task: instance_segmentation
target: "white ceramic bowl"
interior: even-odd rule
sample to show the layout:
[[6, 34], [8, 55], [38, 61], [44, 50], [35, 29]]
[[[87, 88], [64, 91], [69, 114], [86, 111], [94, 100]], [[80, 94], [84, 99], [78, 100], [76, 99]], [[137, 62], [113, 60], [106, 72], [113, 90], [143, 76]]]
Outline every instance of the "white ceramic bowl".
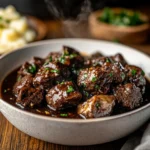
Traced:
[[[9, 104], [3, 100], [0, 100], [0, 109], [3, 115], [17, 128], [27, 134], [36, 138], [46, 141], [59, 144], [68, 145], [88, 145], [99, 144], [115, 140], [123, 137], [129, 134], [134, 131], [138, 128], [148, 120], [150, 116], [150, 103], [133, 111], [119, 115], [101, 118], [84, 120], [80, 119], [67, 119], [55, 118], [44, 116], [39, 115], [27, 112], [17, 108]], [[112, 55], [118, 53], [118, 52], [124, 55], [127, 61], [132, 64], [142, 67], [148, 76], [150, 72], [150, 58], [144, 54], [133, 49], [122, 45], [108, 42], [91, 40], [77, 39], [63, 39], [59, 40], [53, 40], [41, 42], [36, 43], [16, 51], [10, 53], [4, 56], [0, 60], [0, 84], [7, 74], [27, 60], [29, 60], [33, 56], [38, 56], [43, 57], [47, 55], [51, 51], [57, 51], [62, 49], [62, 45], [72, 46], [80, 51], [90, 54], [98, 50], [106, 55]]]

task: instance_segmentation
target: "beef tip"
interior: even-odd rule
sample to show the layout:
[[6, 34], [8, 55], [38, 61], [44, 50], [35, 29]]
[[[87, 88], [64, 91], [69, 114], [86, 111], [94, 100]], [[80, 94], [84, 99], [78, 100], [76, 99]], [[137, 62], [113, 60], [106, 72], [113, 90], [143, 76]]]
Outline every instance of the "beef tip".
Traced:
[[16, 104], [24, 108], [27, 107], [31, 107], [31, 108], [35, 106], [40, 105], [44, 99], [44, 90], [43, 90], [40, 88], [35, 88], [37, 89], [30, 87], [26, 87], [22, 88], [19, 92], [16, 100]]
[[54, 110], [58, 110], [63, 109], [74, 106], [78, 105], [82, 97], [81, 93], [79, 92], [78, 91], [75, 86], [71, 81], [67, 81], [67, 82], [62, 83], [55, 86], [49, 90], [46, 96], [46, 100], [49, 107]]
[[108, 75], [110, 74], [101, 70], [101, 67], [91, 67], [89, 68], [88, 68], [80, 70], [80, 71], [77, 81], [78, 86], [83, 88], [85, 91], [94, 92], [93, 94], [97, 93], [101, 93], [105, 94], [109, 91], [110, 85], [111, 84], [113, 79], [112, 76]]
[[13, 93], [16, 95], [14, 96], [18, 96], [18, 95], [21, 89], [22, 90], [24, 88], [28, 88], [32, 86], [33, 77], [31, 75], [27, 75], [21, 78], [20, 75], [18, 79], [18, 80], [14, 86], [13, 89]]
[[128, 80], [132, 83], [134, 83], [138, 88], [139, 86], [143, 94], [145, 92], [146, 80], [144, 76], [145, 75], [144, 71], [140, 68], [135, 66], [127, 65], [126, 65], [125, 69], [126, 69]]
[[57, 62], [61, 56], [61, 53], [57, 52], [52, 52], [46, 57], [46, 61], [44, 62]]
[[140, 106], [140, 105], [142, 101], [142, 95], [139, 87], [136, 87], [134, 84], [130, 83], [126, 83], [128, 84], [118, 86], [115, 93], [116, 98], [117, 102], [123, 106], [124, 107], [130, 110], [131, 110], [139, 106]]
[[84, 58], [80, 55], [81, 54], [72, 48], [64, 46], [63, 48], [63, 52], [60, 58], [59, 57], [59, 62], [64, 65], [67, 66], [71, 67], [78, 68], [82, 67], [84, 62]]
[[43, 65], [44, 61], [43, 59], [37, 57], [33, 57], [33, 59], [29, 62], [25, 62], [22, 66], [18, 72], [18, 75], [22, 76], [29, 75], [35, 75], [35, 74], [42, 65]]
[[126, 76], [125, 70], [121, 63], [117, 62], [113, 63], [105, 63], [102, 67], [102, 71], [105, 72], [109, 73], [109, 74], [113, 79], [113, 83], [121, 83], [125, 80]]
[[112, 60], [116, 62], [120, 62], [124, 67], [127, 63], [123, 56], [122, 55], [118, 53], [119, 54], [115, 54], [117, 55], [111, 57]]
[[41, 67], [38, 71], [33, 80], [33, 83], [35, 87], [40, 86], [42, 86], [40, 87], [45, 89], [46, 89], [46, 90], [50, 88], [54, 85], [56, 81], [60, 81], [69, 77], [70, 75], [70, 71], [65, 67], [60, 64], [59, 64], [55, 62], [49, 62], [45, 64], [43, 64], [45, 65]]
[[114, 96], [106, 95], [96, 95], [92, 97], [82, 104], [79, 105], [77, 109], [77, 112], [81, 117], [86, 118], [97, 118], [107, 116], [111, 114], [113, 110], [113, 108], [115, 105], [115, 98]]
[[126, 74], [125, 76], [124, 69], [120, 64], [121, 63], [116, 63], [112, 64], [112, 63], [107, 62], [101, 67], [93, 67], [87, 68], [80, 70], [79, 75], [77, 81], [78, 86], [84, 88], [85, 91], [88, 91], [93, 93], [94, 94], [107, 94], [109, 92], [111, 84], [114, 83], [121, 83], [125, 80]]

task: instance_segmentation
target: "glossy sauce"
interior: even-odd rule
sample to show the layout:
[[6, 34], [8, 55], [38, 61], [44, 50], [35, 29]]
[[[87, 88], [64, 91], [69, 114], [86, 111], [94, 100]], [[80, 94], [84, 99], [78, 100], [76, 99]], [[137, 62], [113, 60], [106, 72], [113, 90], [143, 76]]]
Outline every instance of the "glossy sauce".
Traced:
[[[56, 112], [50, 109], [46, 104], [46, 101], [44, 105], [44, 103], [40, 106], [32, 108], [22, 108], [23, 110], [34, 113], [38, 114], [43, 115], [54, 117], [71, 118], [82, 118], [77, 114], [76, 109], [77, 108], [71, 108], [67, 110], [63, 111], [58, 111]], [[15, 70], [9, 74], [8, 75], [4, 80], [2, 84], [1, 91], [1, 98], [10, 104], [20, 109], [20, 106], [17, 105], [15, 101], [16, 101], [16, 98], [13, 93], [13, 87], [16, 82], [17, 78], [17, 71], [20, 69], [17, 69]], [[149, 95], [150, 88], [150, 84], [147, 79], [146, 91], [144, 95], [143, 96], [144, 101], [143, 102], [141, 106], [142, 106], [148, 103], [150, 99], [150, 93]], [[123, 113], [127, 110], [120, 110], [117, 106], [114, 111], [112, 115], [121, 114], [119, 113]]]

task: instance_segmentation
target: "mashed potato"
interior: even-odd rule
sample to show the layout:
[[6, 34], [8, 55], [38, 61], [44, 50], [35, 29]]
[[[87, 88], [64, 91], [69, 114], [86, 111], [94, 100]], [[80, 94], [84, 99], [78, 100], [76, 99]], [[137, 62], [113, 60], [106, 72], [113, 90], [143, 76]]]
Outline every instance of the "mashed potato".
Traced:
[[32, 42], [35, 39], [36, 35], [35, 31], [31, 30], [28, 25], [27, 20], [27, 19], [19, 14], [13, 6], [9, 6], [4, 9], [5, 8], [0, 8], [0, 54], [6, 53], [15, 49], [22, 47], [28, 43], [28, 42]]

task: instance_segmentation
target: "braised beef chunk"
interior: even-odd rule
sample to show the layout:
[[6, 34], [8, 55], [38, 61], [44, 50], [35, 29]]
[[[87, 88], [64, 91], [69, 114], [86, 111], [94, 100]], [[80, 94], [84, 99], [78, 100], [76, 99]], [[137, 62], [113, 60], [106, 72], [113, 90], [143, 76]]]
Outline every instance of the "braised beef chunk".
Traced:
[[59, 64], [55, 62], [47, 62], [49, 63], [45, 63], [39, 70], [35, 76], [33, 80], [34, 87], [35, 86], [40, 86], [44, 89], [48, 89], [52, 87], [55, 83], [55, 82], [59, 81], [63, 81], [61, 80], [68, 78], [70, 75], [70, 71], [65, 67], [60, 64]]
[[92, 92], [96, 92], [105, 94], [109, 91], [110, 83], [112, 83], [113, 78], [108, 74], [110, 73], [104, 72], [100, 69], [102, 68], [100, 67], [89, 67], [91, 68], [82, 69], [79, 74], [77, 81], [77, 83], [79, 87], [83, 87], [84, 89], [84, 90]]
[[127, 63], [123, 56], [122, 55], [118, 53], [119, 54], [115, 54], [117, 55], [111, 57], [112, 60], [116, 62], [120, 62], [124, 67]]
[[33, 60], [32, 58], [30, 62], [26, 62], [23, 64], [18, 72], [18, 75], [21, 76], [30, 75], [34, 75], [42, 65], [44, 62], [44, 60], [40, 58], [36, 57], [33, 57]]
[[30, 88], [28, 87], [32, 86], [32, 81], [33, 79], [31, 75], [27, 75], [23, 77], [21, 78], [22, 77], [18, 77], [18, 81], [16, 83], [13, 88], [13, 93], [14, 91], [15, 96], [18, 96], [19, 92], [25, 88]]
[[64, 109], [70, 107], [72, 107], [78, 105], [82, 97], [81, 93], [78, 91], [73, 83], [74, 82], [69, 81], [68, 82], [64, 82], [55, 86], [49, 90], [47, 94], [46, 95], [46, 99], [47, 103], [51, 109], [56, 110]]
[[59, 57], [59, 62], [64, 65], [71, 67], [77, 68], [82, 67], [84, 62], [84, 58], [80, 55], [80, 53], [73, 49], [69, 47], [65, 46], [63, 48], [63, 52], [60, 58]]
[[146, 92], [145, 91], [146, 80], [144, 76], [145, 75], [144, 71], [140, 68], [135, 66], [128, 65], [127, 64], [125, 68], [127, 73], [128, 79], [131, 83], [133, 83], [138, 87], [141, 89], [142, 93]]
[[130, 83], [126, 83], [128, 84], [118, 86], [116, 91], [115, 94], [117, 102], [123, 106], [124, 107], [129, 109], [130, 110], [131, 110], [139, 106], [140, 106], [140, 105], [142, 101], [142, 94], [139, 87], [136, 87], [134, 84]]
[[33, 107], [37, 105], [40, 105], [44, 99], [44, 90], [43, 90], [40, 88], [35, 88], [37, 89], [30, 87], [26, 87], [22, 89], [21, 89], [16, 100], [17, 105], [19, 105], [23, 107]]
[[79, 52], [74, 49], [70, 47], [64, 46], [61, 52], [52, 52], [44, 59], [34, 57], [31, 61], [27, 62], [22, 65], [17, 73], [17, 80], [13, 88], [13, 97], [16, 101], [17, 105], [27, 109], [31, 108], [32, 110], [38, 108], [43, 107], [57, 116], [56, 113], [59, 117], [69, 116], [76, 116], [84, 118], [97, 118], [105, 116], [112, 115], [126, 111], [132, 110], [142, 105], [144, 105], [147, 100], [145, 100], [145, 88], [147, 87], [146, 80], [143, 70], [140, 68], [135, 66], [129, 65], [121, 54], [117, 54], [113, 56], [109, 56], [105, 57], [100, 53], [96, 53], [90, 56], [82, 56]]
[[82, 104], [81, 103], [78, 107], [77, 112], [81, 117], [86, 118], [97, 118], [106, 116], [111, 115], [111, 114], [113, 110], [114, 105], [115, 107], [115, 97], [111, 95], [96, 95], [94, 96]]

